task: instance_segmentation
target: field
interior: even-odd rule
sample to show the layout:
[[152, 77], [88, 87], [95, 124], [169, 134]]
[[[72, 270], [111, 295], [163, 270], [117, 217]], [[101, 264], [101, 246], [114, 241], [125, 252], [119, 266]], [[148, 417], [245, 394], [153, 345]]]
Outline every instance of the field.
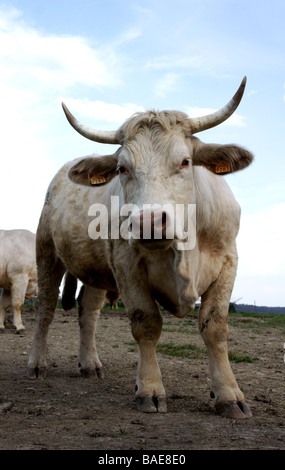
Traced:
[[126, 313], [119, 310], [103, 310], [97, 334], [98, 348], [105, 375], [103, 379], [81, 378], [77, 364], [79, 333], [76, 309], [68, 312], [58, 309], [49, 331], [49, 369], [47, 378], [34, 381], [25, 378], [26, 367], [35, 325], [35, 313], [31, 307], [23, 311], [23, 321], [26, 329], [23, 334], [16, 335], [10, 323], [12, 316], [8, 316], [5, 333], [0, 336], [0, 450], [55, 450], [59, 449], [128, 450], [193, 450], [218, 449], [222, 450], [285, 449], [285, 408], [284, 365], [285, 315], [231, 314], [229, 318], [230, 332], [229, 350], [232, 367], [254, 416], [250, 419], [234, 421], [216, 415], [209, 393], [208, 362], [203, 342], [198, 331], [197, 313], [192, 314], [183, 319], [177, 319], [163, 312], [164, 324], [158, 350], [158, 357], [168, 398], [168, 414], [142, 414], [135, 409], [134, 392], [137, 361], [137, 347], [133, 340]]

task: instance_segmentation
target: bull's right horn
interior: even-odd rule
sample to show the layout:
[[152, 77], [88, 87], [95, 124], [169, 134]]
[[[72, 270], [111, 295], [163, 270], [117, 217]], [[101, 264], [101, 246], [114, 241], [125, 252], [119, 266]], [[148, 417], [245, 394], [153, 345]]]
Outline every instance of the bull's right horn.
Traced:
[[195, 118], [189, 118], [189, 123], [192, 134], [203, 131], [216, 126], [220, 124], [230, 117], [237, 108], [242, 98], [244, 91], [247, 79], [246, 75], [242, 81], [237, 91], [231, 100], [224, 107], [217, 111], [213, 113], [208, 115]]
[[86, 138], [96, 142], [103, 143], [114, 144], [118, 144], [120, 143], [117, 136], [117, 131], [102, 131], [93, 129], [85, 126], [78, 121], [70, 112], [64, 103], [62, 103], [62, 107], [69, 122], [74, 129]]

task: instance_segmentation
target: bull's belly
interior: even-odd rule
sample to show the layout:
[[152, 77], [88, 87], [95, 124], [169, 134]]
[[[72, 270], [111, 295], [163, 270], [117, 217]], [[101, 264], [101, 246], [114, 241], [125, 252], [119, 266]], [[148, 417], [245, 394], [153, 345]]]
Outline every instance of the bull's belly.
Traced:
[[77, 278], [84, 284], [93, 288], [95, 288], [110, 291], [117, 291], [117, 285], [111, 270], [109, 269], [103, 270], [105, 271], [96, 270], [96, 268], [89, 267], [88, 269], [81, 271], [73, 272], [72, 274], [76, 275]]
[[86, 237], [82, 237], [78, 236], [76, 240], [66, 234], [64, 238], [59, 236], [57, 232], [54, 238], [57, 253], [67, 270], [84, 284], [91, 287], [106, 290], [114, 291], [117, 289], [115, 280], [111, 269], [108, 263], [106, 253], [105, 243], [98, 240], [96, 242]]

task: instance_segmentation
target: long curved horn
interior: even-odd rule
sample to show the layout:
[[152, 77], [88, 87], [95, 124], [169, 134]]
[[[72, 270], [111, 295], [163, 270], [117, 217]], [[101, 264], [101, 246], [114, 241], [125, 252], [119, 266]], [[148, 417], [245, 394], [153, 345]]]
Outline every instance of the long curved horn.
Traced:
[[211, 114], [205, 116], [194, 118], [189, 118], [190, 127], [192, 134], [203, 131], [212, 127], [219, 125], [231, 116], [238, 106], [242, 98], [244, 91], [247, 79], [246, 75], [242, 81], [240, 86], [235, 94], [231, 100], [224, 107], [217, 111]]
[[120, 143], [117, 136], [117, 131], [102, 131], [93, 129], [85, 126], [78, 121], [70, 112], [64, 103], [62, 103], [62, 107], [69, 122], [74, 129], [82, 135], [88, 139], [101, 143], [116, 144]]

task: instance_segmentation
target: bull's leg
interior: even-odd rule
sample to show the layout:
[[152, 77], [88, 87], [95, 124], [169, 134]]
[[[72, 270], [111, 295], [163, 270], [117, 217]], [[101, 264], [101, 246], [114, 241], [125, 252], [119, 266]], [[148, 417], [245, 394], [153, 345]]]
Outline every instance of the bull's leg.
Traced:
[[[145, 412], [167, 412], [165, 389], [162, 382], [162, 378], [156, 355], [156, 349], [158, 341], [160, 337], [162, 326], [162, 318], [158, 306], [151, 296], [147, 275], [147, 269], [141, 262], [140, 256], [133, 251], [131, 256], [129, 247], [123, 243], [114, 244], [114, 250], [110, 259], [113, 270], [120, 295], [126, 307], [131, 324], [131, 328], [134, 339], [137, 341], [139, 349], [139, 355], [136, 386], [136, 405], [139, 410]], [[126, 265], [126, 259], [130, 258], [130, 262]]]
[[0, 304], [0, 332], [4, 332], [5, 328], [5, 316], [7, 309], [9, 306], [11, 302], [11, 298], [10, 291], [5, 289], [3, 289], [2, 296]]
[[162, 317], [156, 305], [152, 305], [142, 310], [137, 308], [131, 311], [129, 315], [131, 322], [132, 333], [134, 338], [137, 342], [139, 347], [139, 356], [136, 389], [136, 405], [139, 410], [145, 412], [166, 412], [167, 410], [165, 390], [162, 381], [161, 374], [156, 355], [156, 347], [161, 333], [162, 325]]
[[235, 255], [227, 257], [218, 279], [213, 283], [202, 297], [199, 315], [199, 328], [207, 348], [209, 360], [209, 364], [211, 385], [211, 397], [215, 398], [215, 404], [217, 412], [224, 416], [232, 418], [245, 418], [251, 416], [251, 412], [244, 399], [244, 395], [239, 388], [231, 368], [228, 357], [228, 325], [227, 320], [229, 303], [235, 277], [236, 273], [237, 257]]
[[55, 257], [51, 249], [50, 249], [45, 256], [44, 252], [40, 252], [37, 260], [38, 266], [38, 294], [37, 305], [36, 326], [36, 330], [32, 345], [31, 352], [29, 358], [27, 372], [27, 377], [33, 379], [39, 377], [46, 377], [47, 359], [47, 341], [48, 329], [53, 319], [58, 300], [59, 288], [65, 269], [61, 261]]
[[81, 368], [81, 374], [86, 377], [95, 376], [102, 377], [102, 366], [97, 352], [95, 336], [97, 324], [100, 315], [100, 311], [105, 302], [105, 291], [86, 286], [82, 286], [78, 300], [79, 302], [79, 315], [80, 337], [79, 365]]

